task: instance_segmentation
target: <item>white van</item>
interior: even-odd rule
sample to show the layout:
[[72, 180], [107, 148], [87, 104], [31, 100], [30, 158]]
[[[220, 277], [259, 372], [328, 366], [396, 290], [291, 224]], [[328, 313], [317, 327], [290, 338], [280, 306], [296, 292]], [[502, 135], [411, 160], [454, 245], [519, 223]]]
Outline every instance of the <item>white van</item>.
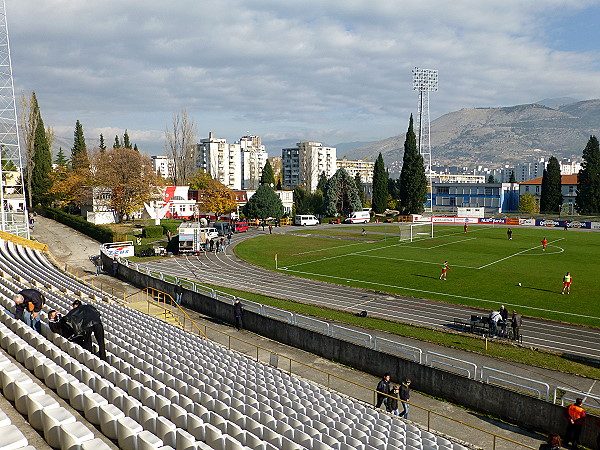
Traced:
[[369, 211], [355, 211], [350, 214], [344, 221], [346, 223], [369, 223], [371, 218], [370, 213]]
[[310, 226], [319, 224], [319, 220], [313, 215], [296, 215], [294, 219], [294, 223], [295, 225], [306, 226]]

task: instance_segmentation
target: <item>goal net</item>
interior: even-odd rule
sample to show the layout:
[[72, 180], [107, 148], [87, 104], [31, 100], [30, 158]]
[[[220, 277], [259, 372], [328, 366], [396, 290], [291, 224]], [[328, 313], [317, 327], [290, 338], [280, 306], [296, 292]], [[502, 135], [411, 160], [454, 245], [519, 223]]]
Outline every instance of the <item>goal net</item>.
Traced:
[[434, 222], [424, 222], [422, 223], [416, 223], [410, 224], [410, 242], [420, 239], [429, 238], [434, 238]]

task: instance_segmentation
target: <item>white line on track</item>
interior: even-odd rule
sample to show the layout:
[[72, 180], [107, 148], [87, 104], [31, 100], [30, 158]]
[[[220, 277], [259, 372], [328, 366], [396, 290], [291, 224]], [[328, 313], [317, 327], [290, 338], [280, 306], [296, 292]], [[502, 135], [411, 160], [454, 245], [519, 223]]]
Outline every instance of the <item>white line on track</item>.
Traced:
[[[490, 263], [479, 267], [476, 269], [482, 269], [503, 261], [526, 252], [539, 248], [539, 244], [535, 246], [513, 254]], [[565, 238], [560, 238], [551, 242], [554, 243], [552, 242], [557, 242], [564, 239]]]
[[[478, 298], [463, 296], [452, 294], [411, 288], [395, 285], [352, 279], [345, 278], [336, 276], [317, 273], [304, 272], [296, 270], [289, 270], [289, 267], [286, 271], [298, 273], [305, 275], [342, 280], [348, 282], [353, 282], [371, 285], [388, 287], [407, 290], [408, 291], [458, 298], [478, 301], [486, 303], [498, 304], [498, 300], [490, 300]], [[508, 306], [522, 308], [524, 307], [529, 309], [578, 317], [587, 318], [600, 319], [600, 317], [553, 310], [507, 303], [503, 303]]]

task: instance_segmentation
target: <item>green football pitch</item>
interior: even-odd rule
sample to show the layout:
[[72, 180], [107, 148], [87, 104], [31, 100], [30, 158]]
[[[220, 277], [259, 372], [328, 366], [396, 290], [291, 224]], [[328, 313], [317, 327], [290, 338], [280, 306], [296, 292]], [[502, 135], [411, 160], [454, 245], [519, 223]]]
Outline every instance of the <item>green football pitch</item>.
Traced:
[[[275, 257], [277, 253], [277, 270], [297, 276], [413, 297], [431, 299], [489, 309], [504, 304], [527, 315], [569, 322], [598, 326], [600, 315], [600, 282], [597, 271], [600, 260], [600, 233], [557, 229], [539, 229], [512, 227], [513, 239], [508, 241], [506, 227], [470, 225], [468, 233], [464, 233], [462, 227], [435, 225], [434, 237], [419, 235], [417, 240], [410, 242], [408, 229], [398, 225], [365, 225], [366, 236], [361, 235], [363, 226], [357, 225], [322, 229], [298, 230], [296, 235], [267, 235], [244, 241], [236, 247], [237, 255], [250, 262], [272, 270], [276, 267]], [[573, 278], [571, 295], [561, 294], [563, 276], [570, 271]], [[442, 266], [447, 259], [450, 268], [445, 282], [439, 279]], [[545, 237], [548, 241], [547, 249], [543, 252], [541, 242]], [[421, 228], [419, 232], [426, 232], [428, 228]]]

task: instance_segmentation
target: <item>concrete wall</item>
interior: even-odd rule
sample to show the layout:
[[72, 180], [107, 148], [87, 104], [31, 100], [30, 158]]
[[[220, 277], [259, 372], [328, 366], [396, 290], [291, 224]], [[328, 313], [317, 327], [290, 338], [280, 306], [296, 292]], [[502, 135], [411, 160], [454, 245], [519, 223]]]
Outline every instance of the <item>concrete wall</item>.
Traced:
[[[245, 310], [243, 321], [244, 328], [266, 337], [340, 363], [379, 377], [387, 371], [391, 374], [392, 380], [399, 381], [405, 377], [412, 379], [412, 389], [434, 396], [443, 398], [483, 414], [488, 414], [503, 420], [537, 432], [564, 434], [567, 424], [565, 408], [500, 387], [472, 380], [464, 376], [419, 364], [415, 362], [321, 334], [315, 331], [298, 327]], [[234, 324], [233, 305], [187, 290], [183, 296], [183, 305], [188, 308], [232, 324]], [[174, 285], [148, 276], [120, 264], [118, 276], [141, 288], [152, 287], [168, 293], [174, 296]], [[589, 415], [583, 430], [581, 443], [594, 448], [598, 431], [598, 418]]]

